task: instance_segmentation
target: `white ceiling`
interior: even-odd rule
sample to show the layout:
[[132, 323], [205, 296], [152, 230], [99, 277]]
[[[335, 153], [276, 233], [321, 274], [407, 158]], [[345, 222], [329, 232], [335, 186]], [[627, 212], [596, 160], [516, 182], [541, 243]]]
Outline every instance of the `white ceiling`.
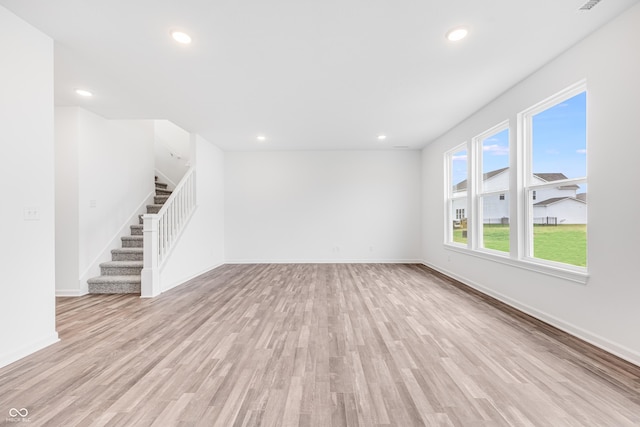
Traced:
[[[197, 133], [225, 150], [302, 149], [377, 149], [401, 146], [420, 148], [639, 0], [604, 0], [589, 12], [577, 11], [587, 0], [261, 0], [122, 0], [100, 1], [74, 0], [0, 0], [1, 4], [55, 40], [55, 100], [57, 105], [78, 105], [110, 119], [150, 118], [170, 120], [189, 131]], [[463, 24], [471, 30], [468, 38], [453, 45], [444, 38], [445, 31]], [[193, 43], [187, 47], [176, 44], [169, 35], [171, 29], [183, 29], [192, 35]], [[95, 92], [92, 99], [80, 99], [73, 91], [81, 86]], [[257, 142], [257, 134], [266, 134], [267, 142]], [[389, 137], [381, 142], [375, 137], [382, 132]]]

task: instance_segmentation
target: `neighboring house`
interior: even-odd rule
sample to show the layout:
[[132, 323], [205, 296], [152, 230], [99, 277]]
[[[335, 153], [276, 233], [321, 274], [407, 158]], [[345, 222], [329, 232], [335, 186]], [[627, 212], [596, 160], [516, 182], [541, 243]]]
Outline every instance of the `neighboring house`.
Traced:
[[533, 214], [535, 223], [546, 223], [546, 218], [555, 218], [558, 224], [586, 224], [586, 202], [573, 197], [557, 197], [544, 200], [533, 205]]
[[[586, 224], [587, 219], [586, 212], [586, 193], [576, 194], [580, 186], [574, 185], [567, 185], [533, 191], [532, 196], [534, 223], [546, 223], [548, 218], [554, 218], [553, 222], [560, 224]], [[496, 224], [508, 222], [509, 214], [509, 192], [495, 194], [483, 197], [483, 222]], [[483, 175], [483, 191], [491, 192], [509, 188], [509, 168], [503, 168], [488, 172]], [[467, 200], [466, 196], [467, 188], [467, 179], [454, 186], [453, 193], [463, 197], [454, 199], [452, 209], [454, 220], [460, 220], [467, 217]], [[534, 184], [540, 184], [567, 179], [563, 173], [534, 173]]]

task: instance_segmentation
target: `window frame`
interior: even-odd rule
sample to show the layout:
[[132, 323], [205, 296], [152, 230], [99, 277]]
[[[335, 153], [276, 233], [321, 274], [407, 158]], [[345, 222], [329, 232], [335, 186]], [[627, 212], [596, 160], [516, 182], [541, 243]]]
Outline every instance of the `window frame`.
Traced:
[[529, 194], [533, 201], [537, 200], [537, 191], [562, 186], [588, 184], [588, 170], [586, 176], [538, 184], [533, 183], [534, 172], [533, 167], [533, 129], [532, 120], [534, 116], [547, 110], [571, 98], [584, 92], [588, 96], [586, 80], [582, 80], [552, 95], [519, 113], [517, 117], [517, 124], [521, 132], [521, 140], [517, 142], [523, 153], [522, 162], [519, 168], [521, 175], [522, 189], [520, 203], [524, 214], [518, 240], [522, 242], [520, 258], [528, 262], [545, 266], [559, 268], [587, 275], [589, 268], [538, 258], [533, 255], [534, 251], [534, 224], [533, 203], [529, 203]]
[[[484, 212], [483, 203], [484, 197], [511, 193], [511, 137], [512, 129], [511, 131], [509, 120], [504, 120], [472, 138], [472, 145], [474, 154], [473, 158], [468, 161], [474, 165], [469, 168], [473, 171], [474, 181], [471, 186], [473, 190], [470, 197], [475, 207], [474, 216], [470, 221], [474, 224], [474, 232], [471, 249], [491, 253], [497, 256], [506, 257], [510, 257], [510, 251], [506, 252], [484, 247]], [[509, 135], [509, 164], [508, 169], [509, 177], [507, 189], [503, 188], [491, 191], [485, 191], [483, 178], [485, 171], [483, 170], [484, 156], [483, 142], [487, 138], [502, 132], [507, 130]], [[509, 205], [509, 217], [511, 217], [511, 210]], [[511, 235], [509, 239], [511, 242]]]
[[[587, 94], [587, 110], [589, 102], [587, 82], [583, 79], [524, 110], [509, 116], [509, 119], [503, 121], [465, 142], [457, 145], [444, 153], [445, 163], [445, 231], [444, 246], [447, 250], [570, 281], [579, 284], [587, 284], [589, 277], [588, 264], [584, 267], [532, 257], [533, 251], [533, 226], [529, 226], [529, 221], [533, 224], [533, 204], [529, 203], [530, 192], [549, 187], [578, 184], [588, 184], [588, 169], [587, 176], [539, 184], [532, 183], [532, 118], [537, 114], [583, 92]], [[477, 222], [483, 219], [478, 213], [482, 206], [480, 201], [482, 196], [487, 194], [477, 191], [482, 189], [482, 139], [504, 130], [505, 126], [509, 129], [509, 187], [507, 191], [502, 190], [495, 192], [508, 194], [510, 230], [510, 252], [505, 252], [479, 247], [480, 240], [476, 234], [484, 232]], [[453, 154], [465, 149], [467, 153], [467, 208], [468, 238], [466, 244], [453, 242], [452, 201], [452, 160]], [[587, 118], [587, 141], [588, 139], [588, 116]]]
[[[445, 162], [445, 172], [446, 176], [445, 183], [445, 215], [444, 213], [445, 223], [444, 244], [462, 248], [467, 248], [469, 244], [469, 233], [467, 234], [467, 244], [455, 242], [453, 238], [453, 226], [454, 220], [458, 220], [457, 213], [453, 211], [453, 201], [456, 200], [466, 198], [465, 211], [468, 220], [470, 212], [469, 189], [469, 182], [470, 172], [469, 168], [470, 150], [466, 141], [448, 150], [445, 154], [444, 158]], [[453, 183], [453, 156], [461, 151], [466, 151], [467, 159], [467, 188], [464, 195], [454, 196], [453, 187], [455, 183]], [[467, 224], [469, 228], [469, 222], [467, 219]]]

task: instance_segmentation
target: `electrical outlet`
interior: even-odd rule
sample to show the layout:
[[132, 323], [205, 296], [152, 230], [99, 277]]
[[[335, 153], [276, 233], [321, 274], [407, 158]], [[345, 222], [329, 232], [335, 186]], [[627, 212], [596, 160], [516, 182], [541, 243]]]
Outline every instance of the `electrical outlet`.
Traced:
[[40, 214], [39, 207], [25, 207], [23, 211], [24, 219], [26, 221], [39, 221], [40, 219]]

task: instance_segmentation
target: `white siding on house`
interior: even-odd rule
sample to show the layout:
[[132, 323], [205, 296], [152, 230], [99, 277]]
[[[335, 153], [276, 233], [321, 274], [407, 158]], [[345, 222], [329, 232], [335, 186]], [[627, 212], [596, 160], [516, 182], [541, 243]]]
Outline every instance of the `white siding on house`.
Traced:
[[450, 217], [455, 220], [458, 219], [456, 215], [456, 211], [461, 209], [464, 210], [464, 214], [463, 218], [467, 218], [467, 202], [466, 191], [464, 192], [457, 192], [456, 194], [457, 196], [464, 195], [464, 196], [452, 200], [452, 212]]
[[546, 206], [534, 206], [533, 209], [534, 220], [538, 218], [551, 217], [557, 218], [557, 224], [587, 224], [587, 204], [576, 199], [569, 198], [554, 202]]
[[509, 188], [509, 170], [507, 169], [489, 178], [484, 180], [483, 185], [483, 192], [492, 192], [494, 191], [505, 190]]
[[505, 192], [503, 200], [500, 200], [500, 194], [495, 194], [483, 197], [482, 199], [483, 203], [483, 222], [492, 224], [501, 223], [503, 218], [509, 218], [509, 194]]
[[[552, 198], [565, 197], [571, 197], [575, 198], [577, 189], [571, 188], [568, 189], [559, 187], [550, 187], [536, 190], [536, 202], [541, 202]], [[532, 184], [534, 185], [545, 184], [545, 181], [534, 176]]]

